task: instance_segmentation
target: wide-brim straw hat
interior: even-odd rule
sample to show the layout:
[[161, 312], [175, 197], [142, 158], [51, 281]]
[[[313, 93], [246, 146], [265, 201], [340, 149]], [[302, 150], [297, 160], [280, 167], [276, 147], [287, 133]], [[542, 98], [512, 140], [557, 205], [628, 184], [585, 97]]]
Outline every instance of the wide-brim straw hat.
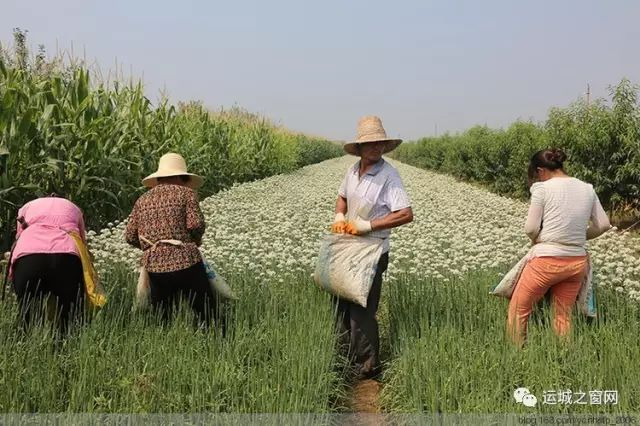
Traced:
[[376, 142], [382, 141], [386, 142], [383, 153], [387, 153], [393, 150], [402, 143], [402, 139], [390, 138], [388, 137], [379, 117], [375, 116], [366, 116], [359, 119], [357, 130], [357, 140], [345, 143], [343, 147], [346, 152], [352, 155], [358, 155], [357, 144]]
[[189, 182], [185, 185], [193, 189], [199, 188], [203, 183], [203, 179], [201, 176], [188, 172], [185, 160], [181, 155], [174, 153], [167, 153], [161, 157], [159, 161], [158, 170], [142, 180], [143, 185], [149, 188], [155, 187], [158, 183], [158, 178], [164, 177], [181, 176], [190, 176]]

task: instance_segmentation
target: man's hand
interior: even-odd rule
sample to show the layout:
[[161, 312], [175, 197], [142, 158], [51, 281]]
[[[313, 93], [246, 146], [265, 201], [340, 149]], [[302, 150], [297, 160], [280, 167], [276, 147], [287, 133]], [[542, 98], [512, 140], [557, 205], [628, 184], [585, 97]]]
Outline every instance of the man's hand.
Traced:
[[346, 228], [346, 233], [353, 235], [362, 235], [368, 233], [372, 231], [372, 226], [370, 221], [367, 221], [360, 218], [356, 218], [355, 220], [347, 223]]
[[345, 217], [343, 213], [336, 213], [334, 220], [334, 222], [331, 227], [331, 232], [335, 233], [339, 233], [341, 234], [346, 232], [346, 224]]

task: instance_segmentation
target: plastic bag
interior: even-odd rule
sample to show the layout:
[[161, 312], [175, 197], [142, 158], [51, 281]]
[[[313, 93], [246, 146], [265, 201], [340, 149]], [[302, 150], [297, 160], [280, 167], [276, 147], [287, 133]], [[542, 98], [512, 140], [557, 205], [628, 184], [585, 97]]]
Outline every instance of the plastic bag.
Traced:
[[596, 290], [596, 283], [593, 274], [592, 265], [590, 255], [588, 255], [587, 270], [577, 298], [577, 303], [581, 313], [585, 316], [595, 318], [597, 315]]
[[107, 301], [105, 290], [101, 284], [99, 276], [93, 264], [92, 256], [90, 253], [86, 244], [78, 233], [74, 231], [70, 231], [69, 234], [75, 242], [78, 251], [82, 266], [85, 289], [88, 303], [87, 304], [88, 308], [95, 310], [103, 307]]
[[366, 307], [368, 295], [371, 288], [379, 260], [382, 254], [383, 246], [383, 239], [365, 236], [356, 236], [341, 234], [331, 234], [324, 237], [321, 243], [319, 254], [314, 275], [314, 280], [318, 286], [334, 295]]
[[223, 298], [228, 299], [237, 300], [237, 298], [228, 284], [224, 278], [218, 274], [216, 272], [207, 260], [203, 257], [203, 261], [209, 282], [212, 290]]
[[[204, 265], [208, 280], [212, 291], [219, 295], [223, 298], [228, 299], [237, 300], [237, 296], [233, 292], [226, 280], [215, 271], [203, 256], [202, 261]], [[150, 280], [149, 275], [145, 268], [142, 265], [139, 270], [140, 271], [136, 288], [136, 292], [135, 305], [136, 309], [146, 309], [150, 303]]]
[[150, 280], [149, 275], [144, 266], [141, 266], [139, 270], [139, 275], [136, 290], [135, 305], [136, 309], [145, 309], [149, 307], [150, 301]]
[[508, 271], [502, 279], [494, 288], [491, 292], [491, 294], [507, 298], [511, 298], [516, 285], [521, 275], [524, 268], [528, 262], [529, 258], [525, 256], [513, 267]]

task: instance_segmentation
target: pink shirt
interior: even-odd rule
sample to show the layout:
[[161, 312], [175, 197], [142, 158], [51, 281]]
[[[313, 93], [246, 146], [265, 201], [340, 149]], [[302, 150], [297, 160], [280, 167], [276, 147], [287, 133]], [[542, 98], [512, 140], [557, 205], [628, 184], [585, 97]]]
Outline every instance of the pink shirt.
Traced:
[[31, 254], [78, 254], [75, 243], [71, 237], [64, 231], [77, 231], [85, 240], [85, 230], [82, 212], [75, 204], [63, 198], [51, 197], [43, 197], [27, 203], [18, 211], [18, 218], [23, 217], [27, 225], [26, 230], [18, 221], [17, 230], [17, 241], [12, 258], [12, 262], [23, 256]]

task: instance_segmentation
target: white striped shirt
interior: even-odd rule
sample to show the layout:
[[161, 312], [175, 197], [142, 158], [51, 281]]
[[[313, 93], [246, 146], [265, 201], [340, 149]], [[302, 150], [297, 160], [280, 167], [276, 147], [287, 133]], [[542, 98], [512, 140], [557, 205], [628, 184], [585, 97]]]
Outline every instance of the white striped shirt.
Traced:
[[[384, 217], [391, 213], [411, 206], [410, 200], [397, 170], [390, 164], [383, 159], [373, 165], [361, 178], [359, 175], [360, 161], [356, 162], [347, 172], [338, 191], [339, 195], [347, 200], [347, 220], [352, 219], [359, 215], [362, 219], [371, 220]], [[390, 229], [372, 231], [368, 235], [384, 239], [383, 253], [389, 251], [389, 237], [391, 233]]]

